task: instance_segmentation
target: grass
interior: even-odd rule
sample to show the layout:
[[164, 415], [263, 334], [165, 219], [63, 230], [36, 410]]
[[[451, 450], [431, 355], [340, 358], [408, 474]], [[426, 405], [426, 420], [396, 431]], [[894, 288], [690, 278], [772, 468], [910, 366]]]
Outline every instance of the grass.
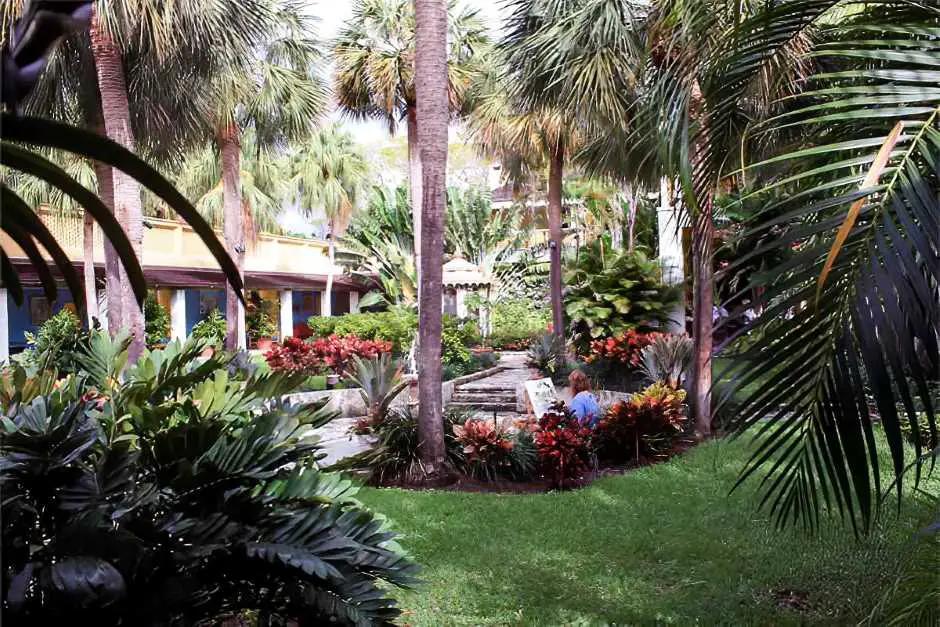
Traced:
[[[872, 534], [856, 542], [850, 529], [833, 520], [813, 537], [796, 530], [776, 531], [765, 515], [758, 512], [752, 484], [729, 495], [729, 491], [749, 451], [744, 441], [713, 441], [672, 462], [601, 480], [582, 490], [541, 495], [507, 495], [364, 488], [360, 500], [390, 517], [393, 527], [404, 535], [399, 541], [423, 567], [424, 584], [398, 595], [406, 614], [401, 622], [414, 625], [462, 625], [731, 624], [854, 624], [866, 617], [878, 600], [882, 590], [911, 559], [934, 560], [939, 556], [913, 544], [912, 538], [930, 519], [931, 510], [924, 497], [908, 497], [900, 514], [890, 506]], [[797, 604], [780, 601], [792, 591]], [[935, 493], [939, 483], [935, 478], [929, 486]]]

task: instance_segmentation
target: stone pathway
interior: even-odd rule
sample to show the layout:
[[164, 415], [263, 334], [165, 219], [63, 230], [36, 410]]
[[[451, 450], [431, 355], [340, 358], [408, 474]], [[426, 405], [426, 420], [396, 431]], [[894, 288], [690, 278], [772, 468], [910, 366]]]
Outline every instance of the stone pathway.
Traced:
[[517, 418], [521, 408], [519, 391], [523, 382], [537, 375], [537, 371], [528, 367], [526, 352], [504, 352], [498, 364], [506, 369], [490, 376], [456, 386], [450, 407], [473, 411], [481, 417], [492, 417], [494, 413], [500, 418]]
[[[455, 389], [454, 396], [449, 407], [463, 407], [473, 411], [478, 418], [492, 418], [495, 411], [498, 420], [518, 418], [516, 389], [525, 381], [539, 373], [527, 366], [525, 352], [504, 352], [498, 364], [506, 368], [502, 371], [484, 378], [460, 385]], [[322, 466], [328, 466], [344, 458], [358, 454], [371, 448], [375, 440], [370, 436], [353, 435], [350, 430], [355, 423], [356, 417], [336, 418], [326, 425], [310, 432], [320, 437], [320, 445], [327, 456], [320, 462]]]

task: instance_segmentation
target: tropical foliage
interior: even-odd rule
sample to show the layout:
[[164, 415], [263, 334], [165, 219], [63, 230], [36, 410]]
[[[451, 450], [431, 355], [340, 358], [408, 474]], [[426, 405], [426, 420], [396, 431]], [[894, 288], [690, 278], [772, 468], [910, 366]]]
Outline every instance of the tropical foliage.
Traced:
[[538, 420], [538, 428], [533, 432], [539, 466], [553, 481], [558, 488], [564, 486], [566, 481], [578, 478], [591, 466], [592, 460], [591, 429], [581, 424], [573, 414], [560, 402]]
[[[355, 487], [339, 477], [316, 470], [317, 444], [300, 434], [331, 419], [331, 415], [313, 407], [295, 407], [269, 401], [298, 383], [296, 378], [267, 374], [240, 380], [229, 376], [224, 358], [198, 362], [200, 343], [174, 344], [144, 356], [120, 383], [115, 376], [127, 361], [127, 339], [113, 343], [101, 333], [91, 338], [76, 373], [43, 389], [33, 399], [19, 398], [4, 408], [4, 431], [0, 453], [5, 499], [3, 504], [4, 618], [13, 621], [87, 620], [100, 624], [211, 621], [248, 611], [280, 620], [328, 620], [350, 625], [391, 620], [399, 613], [381, 586], [412, 583], [416, 566], [397, 552], [381, 521], [354, 501]], [[272, 585], [281, 591], [275, 597], [266, 594]]]
[[640, 367], [644, 375], [652, 383], [663, 382], [676, 390], [683, 384], [691, 366], [693, 349], [693, 344], [690, 338], [683, 334], [657, 334], [646, 347], [641, 350], [639, 359]]
[[212, 309], [203, 319], [195, 323], [190, 334], [192, 338], [200, 340], [207, 346], [217, 347], [221, 347], [225, 339], [226, 327], [226, 322], [219, 309]]
[[598, 240], [582, 248], [577, 259], [566, 274], [565, 312], [570, 324], [573, 343], [582, 353], [586, 352], [592, 340], [618, 336], [630, 330], [650, 331], [666, 321], [680, 294], [677, 288], [665, 285], [662, 280], [662, 270], [657, 261], [648, 259], [642, 251], [604, 250], [603, 242]]
[[149, 292], [144, 303], [145, 330], [146, 336], [146, 345], [150, 348], [162, 343], [169, 339], [171, 322], [169, 310], [159, 302], [154, 292]]
[[664, 383], [656, 383], [625, 401], [620, 401], [611, 406], [597, 424], [595, 438], [599, 456], [615, 462], [621, 462], [631, 459], [636, 460], [662, 458], [669, 450], [676, 438], [681, 435], [687, 424], [685, 401], [686, 392]]

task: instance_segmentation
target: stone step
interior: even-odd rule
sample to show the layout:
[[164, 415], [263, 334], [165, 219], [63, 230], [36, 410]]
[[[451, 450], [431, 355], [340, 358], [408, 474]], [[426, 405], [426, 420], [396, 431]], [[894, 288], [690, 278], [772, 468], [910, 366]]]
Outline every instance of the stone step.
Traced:
[[486, 393], [469, 392], [458, 392], [453, 393], [452, 402], [461, 403], [495, 402], [508, 403], [515, 403], [516, 397], [515, 392]]
[[453, 403], [449, 404], [449, 408], [460, 410], [468, 410], [490, 412], [514, 412], [516, 407], [515, 403], [486, 402], [472, 403]]

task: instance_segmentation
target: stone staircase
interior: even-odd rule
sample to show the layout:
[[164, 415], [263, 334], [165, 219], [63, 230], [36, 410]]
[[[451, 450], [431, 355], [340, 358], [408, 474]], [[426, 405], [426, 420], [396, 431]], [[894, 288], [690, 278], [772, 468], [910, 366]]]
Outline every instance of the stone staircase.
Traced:
[[504, 413], [516, 413], [516, 391], [520, 384], [531, 376], [532, 372], [526, 365], [525, 353], [506, 352], [499, 362], [503, 369], [499, 372], [481, 379], [459, 384], [455, 387], [449, 407], [462, 410], [474, 411], [481, 414]]

